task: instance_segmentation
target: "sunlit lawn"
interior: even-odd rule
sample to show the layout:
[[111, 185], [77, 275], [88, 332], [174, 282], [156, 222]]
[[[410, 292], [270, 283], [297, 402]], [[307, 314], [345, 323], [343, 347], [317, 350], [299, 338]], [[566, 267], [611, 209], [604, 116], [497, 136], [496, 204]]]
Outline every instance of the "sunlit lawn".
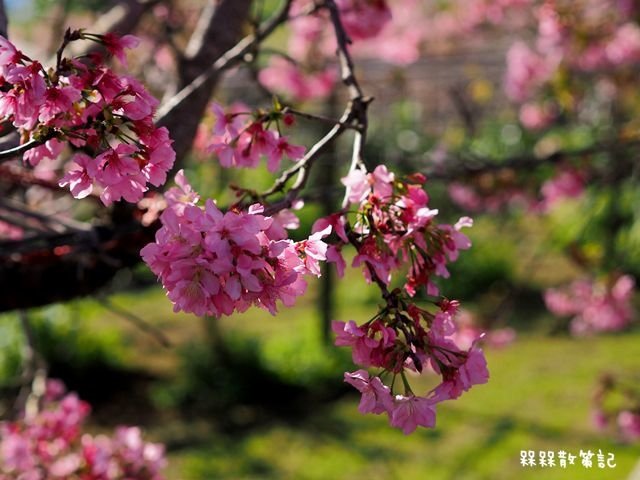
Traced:
[[[630, 333], [582, 339], [525, 335], [506, 349], [487, 351], [491, 375], [490, 383], [474, 388], [460, 399], [439, 406], [437, 429], [421, 430], [408, 437], [389, 427], [385, 417], [361, 416], [357, 411], [357, 397], [347, 397], [337, 402], [314, 408], [307, 417], [284, 423], [275, 420], [245, 433], [229, 436], [204, 427], [200, 443], [170, 452], [170, 479], [402, 479], [406, 478], [445, 479], [579, 479], [625, 479], [640, 458], [640, 449], [617, 442], [614, 434], [604, 435], [595, 431], [589, 422], [591, 397], [598, 375], [603, 372], [636, 373], [640, 367], [640, 331]], [[311, 296], [302, 302], [301, 308], [286, 310], [277, 318], [255, 311], [223, 321], [225, 331], [238, 331], [262, 337], [261, 350], [266, 363], [279, 370], [289, 370], [291, 375], [304, 375], [305, 367], [319, 362], [322, 350], [307, 347], [317, 341], [319, 334]], [[519, 465], [520, 452], [524, 450], [565, 450], [577, 455], [580, 449], [615, 453], [616, 469], [585, 468], [579, 465], [562, 468], [524, 468]], [[341, 318], [365, 319], [375, 307], [363, 305], [366, 291], [357, 290], [342, 294]], [[193, 336], [199, 330], [196, 318], [168, 318], [166, 325], [171, 329], [184, 322], [191, 323]], [[154, 295], [147, 301], [164, 311], [160, 298]], [[160, 429], [155, 433], [168, 442], [167, 431]], [[336, 382], [341, 382], [341, 372], [336, 372]], [[135, 308], [145, 312], [143, 303]]]
[[[196, 448], [183, 450], [172, 454], [171, 478], [198, 479], [384, 479], [424, 478], [433, 479], [513, 479], [517, 478], [548, 479], [622, 479], [628, 476], [635, 462], [640, 459], [639, 448], [623, 445], [594, 431], [588, 421], [590, 399], [596, 374], [603, 370], [626, 371], [638, 368], [640, 333], [630, 335], [584, 340], [525, 338], [507, 349], [488, 353], [492, 377], [489, 384], [475, 388], [458, 401], [439, 407], [437, 429], [430, 431], [422, 430], [408, 437], [388, 427], [384, 417], [361, 416], [356, 412], [357, 398], [349, 398], [315, 412], [304, 423], [293, 425], [274, 423], [241, 437], [212, 436], [210, 441]], [[615, 453], [617, 466], [614, 470], [594, 468], [589, 470], [577, 465], [562, 469], [523, 468], [518, 464], [521, 449], [534, 450], [565, 450], [578, 455], [579, 449]]]

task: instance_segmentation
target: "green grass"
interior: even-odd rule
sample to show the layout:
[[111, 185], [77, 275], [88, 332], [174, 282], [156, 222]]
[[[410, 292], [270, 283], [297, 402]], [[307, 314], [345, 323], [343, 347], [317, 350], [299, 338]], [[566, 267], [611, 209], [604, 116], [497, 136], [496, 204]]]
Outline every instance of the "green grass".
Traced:
[[[639, 457], [639, 448], [616, 442], [612, 437], [595, 432], [589, 424], [590, 399], [597, 375], [602, 371], [630, 372], [640, 367], [640, 332], [630, 334], [579, 340], [563, 338], [524, 338], [505, 350], [488, 352], [491, 375], [490, 384], [475, 387], [459, 400], [439, 406], [437, 429], [421, 430], [408, 437], [389, 427], [384, 417], [362, 416], [357, 413], [357, 398], [351, 397], [323, 407], [301, 422], [287, 424], [275, 422], [243, 435], [230, 437], [211, 433], [210, 438], [198, 446], [170, 453], [170, 478], [191, 480], [202, 479], [259, 479], [334, 480], [427, 478], [432, 479], [625, 479]], [[586, 469], [579, 465], [561, 469], [523, 468], [518, 464], [521, 449], [532, 450], [567, 450], [577, 455], [580, 449], [615, 453], [617, 469]]]

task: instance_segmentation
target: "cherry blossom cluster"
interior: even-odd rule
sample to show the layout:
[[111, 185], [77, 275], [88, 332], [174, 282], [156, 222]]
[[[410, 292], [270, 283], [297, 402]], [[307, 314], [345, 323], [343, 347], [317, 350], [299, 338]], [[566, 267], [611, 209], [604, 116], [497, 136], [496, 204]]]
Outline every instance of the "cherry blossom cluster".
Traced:
[[[486, 383], [489, 377], [486, 361], [482, 351], [475, 342], [466, 350], [459, 348], [452, 338], [456, 331], [454, 319], [459, 303], [444, 299], [437, 303], [438, 310], [433, 313], [418, 306], [396, 292], [387, 298], [387, 305], [374, 318], [362, 325], [358, 325], [353, 321], [346, 322], [334, 321], [332, 327], [336, 335], [335, 345], [351, 347], [353, 362], [364, 368], [376, 367], [381, 372], [373, 376], [363, 369], [345, 374], [345, 381], [356, 388], [361, 394], [361, 400], [358, 408], [361, 413], [387, 414], [392, 426], [400, 429], [406, 434], [410, 434], [419, 426], [430, 428], [435, 426], [437, 404], [443, 401], [457, 398], [474, 385]], [[416, 395], [409, 384], [406, 372], [422, 373], [428, 369], [442, 378], [441, 384], [422, 395]]]
[[410, 296], [414, 296], [418, 288], [424, 286], [428, 295], [438, 295], [439, 291], [433, 280], [435, 276], [448, 278], [447, 262], [457, 260], [460, 250], [468, 249], [471, 245], [469, 240], [460, 230], [473, 224], [469, 217], [463, 217], [454, 225], [437, 224], [435, 218], [439, 211], [428, 207], [429, 198], [422, 186], [426, 178], [418, 173], [405, 180], [399, 180], [383, 165], [379, 165], [371, 174], [356, 168], [341, 180], [347, 188], [347, 201], [356, 206], [355, 221], [350, 231], [351, 238], [347, 239], [342, 226], [333, 220], [334, 229], [344, 243], [348, 241], [356, 245], [357, 253], [352, 266], [363, 266], [363, 273], [368, 281], [377, 280], [388, 286], [392, 279], [392, 273], [405, 265], [409, 265], [409, 271], [403, 288]]
[[83, 423], [89, 412], [90, 407], [73, 393], [66, 394], [62, 383], [49, 380], [43, 407], [37, 415], [12, 422], [0, 423], [0, 479], [43, 480], [47, 479], [84, 480], [113, 480], [127, 478], [139, 480], [161, 480], [165, 478], [162, 473], [166, 463], [163, 445], [146, 442], [142, 439], [140, 428], [135, 427], [118, 427], [112, 437], [104, 435], [94, 436], [83, 432]]
[[635, 283], [632, 277], [628, 275], [622, 275], [607, 283], [595, 281], [589, 279], [577, 280], [564, 289], [550, 289], [545, 292], [544, 299], [547, 307], [554, 315], [562, 317], [572, 317], [570, 326], [573, 334], [580, 335], [606, 331], [617, 331], [626, 328], [633, 319], [634, 314], [631, 302]]
[[276, 314], [278, 301], [287, 306], [292, 306], [297, 298], [305, 292], [307, 284], [303, 277], [308, 274], [320, 276], [319, 262], [326, 259], [327, 245], [321, 240], [331, 232], [330, 226], [313, 234], [306, 240], [295, 242], [288, 239], [286, 229], [297, 226], [297, 220], [291, 212], [284, 211], [274, 216], [264, 216], [262, 205], [254, 204], [245, 211], [234, 206], [224, 213], [208, 198], [203, 208], [197, 205], [199, 199], [180, 170], [176, 177], [177, 186], [167, 191], [165, 197], [169, 207], [159, 216], [163, 226], [156, 232], [156, 240], [142, 249], [141, 254], [143, 259], [160, 279], [176, 311], [192, 312], [198, 315], [230, 315], [235, 311], [241, 312], [254, 305]]
[[[459, 229], [472, 224], [469, 218], [462, 218], [455, 226], [438, 224], [434, 221], [438, 211], [428, 208], [428, 194], [423, 189], [424, 177], [418, 174], [401, 181], [382, 164], [369, 173], [359, 169], [352, 170], [341, 182], [347, 187], [346, 202], [356, 211], [336, 214], [316, 221], [314, 230], [332, 227], [338, 241], [327, 254], [327, 260], [337, 262], [339, 274], [345, 266], [339, 248], [350, 242], [357, 250], [352, 266], [362, 266], [366, 281], [377, 283], [387, 304], [375, 317], [361, 326], [354, 322], [333, 321], [332, 327], [336, 335], [335, 345], [352, 347], [353, 362], [364, 368], [380, 368], [381, 374], [371, 377], [365, 369], [345, 374], [345, 380], [361, 392], [360, 412], [378, 414], [387, 412], [392, 426], [402, 429], [405, 434], [413, 432], [418, 426], [431, 427], [435, 426], [435, 405], [444, 400], [457, 398], [473, 385], [486, 382], [488, 378], [485, 358], [475, 342], [466, 350], [461, 349], [451, 337], [457, 332], [453, 320], [460, 302], [443, 299], [436, 304], [439, 309], [435, 314], [421, 308], [410, 300], [422, 286], [428, 295], [438, 295], [438, 289], [433, 281], [435, 276], [448, 277], [447, 262], [457, 260], [459, 251], [470, 247], [470, 241]], [[442, 377], [442, 384], [421, 397], [413, 393], [405, 375], [406, 370], [421, 373], [427, 367]], [[394, 274], [404, 265], [409, 265], [403, 289], [388, 290]], [[396, 393], [394, 387], [397, 376], [402, 378], [402, 393]], [[382, 380], [387, 376], [392, 378], [387, 385]], [[352, 226], [349, 221], [349, 216], [355, 218]]]
[[[629, 381], [622, 376], [615, 376], [607, 374], [601, 377], [593, 400], [592, 420], [595, 427], [602, 432], [609, 430], [616, 430], [621, 438], [627, 443], [640, 442], [640, 391], [634, 388], [636, 383]], [[621, 402], [613, 402], [613, 408], [609, 399], [615, 396], [621, 398]]]
[[[20, 134], [23, 142], [33, 141], [40, 144], [24, 152], [24, 161], [35, 167], [42, 159], [56, 159], [68, 143], [74, 152], [70, 171], [61, 179], [60, 185], [69, 187], [74, 197], [82, 198], [92, 193], [95, 186], [100, 186], [100, 197], [105, 206], [122, 199], [132, 203], [140, 200], [151, 185], [160, 186], [166, 181], [166, 173], [173, 164], [175, 156], [168, 130], [154, 126], [153, 117], [158, 102], [137, 80], [129, 76], [117, 74], [105, 65], [105, 57], [97, 52], [80, 59], [59, 56], [56, 66], [47, 69], [39, 62], [28, 57], [5, 38], [0, 37], [0, 118], [11, 122]], [[137, 39], [130, 35], [119, 37], [113, 34], [95, 35], [78, 30], [66, 33], [64, 45], [75, 40], [86, 39], [99, 42], [114, 56], [126, 65], [125, 49], [137, 45]]]
[[[507, 72], [505, 78], [505, 89], [508, 96], [521, 105], [520, 118], [523, 125], [528, 128], [537, 129], [547, 126], [563, 111], [574, 111], [581, 105], [587, 85], [596, 85], [596, 95], [602, 102], [612, 95], [604, 92], [614, 90], [626, 82], [625, 70], [640, 62], [640, 27], [635, 20], [639, 8], [632, 2], [623, 2], [612, 0], [588, 0], [577, 4], [570, 2], [541, 2], [534, 10], [534, 19], [537, 29], [537, 36], [531, 46], [523, 42], [514, 43], [507, 54]], [[590, 75], [597, 80], [585, 83], [579, 80], [579, 75]]]
[[215, 153], [219, 160], [220, 165], [227, 168], [232, 167], [256, 168], [263, 156], [267, 161], [267, 167], [270, 172], [277, 171], [284, 156], [294, 161], [301, 159], [306, 151], [305, 147], [290, 143], [288, 138], [279, 133], [282, 125], [289, 126], [294, 122], [293, 115], [284, 113], [278, 104], [272, 112], [259, 111], [253, 114], [240, 104], [236, 104], [226, 111], [219, 103], [213, 103], [212, 108], [215, 118], [213, 133], [205, 150]]
[[[459, 2], [422, 2], [418, 0], [337, 0], [336, 4], [346, 33], [353, 42], [351, 50], [354, 55], [382, 60], [391, 64], [406, 65], [417, 61], [425, 44], [432, 46], [477, 30], [484, 25], [503, 25], [508, 22], [519, 26], [523, 24], [523, 7], [528, 7], [533, 0], [478, 0]], [[272, 55], [267, 66], [260, 71], [259, 78], [262, 84], [271, 90], [294, 100], [304, 100], [327, 97], [338, 78], [335, 68], [331, 61], [336, 47], [335, 38], [330, 33], [328, 14], [323, 10], [316, 11], [313, 15], [303, 15], [314, 3], [307, 0], [294, 1], [292, 11], [291, 32], [286, 52], [281, 55]]]
[[[332, 61], [336, 48], [335, 36], [331, 34], [329, 15], [327, 11], [320, 10], [311, 15], [303, 15], [314, 3], [310, 1], [300, 0], [293, 3], [292, 10], [291, 33], [286, 54], [270, 56], [268, 65], [259, 72], [259, 80], [264, 86], [289, 98], [302, 101], [314, 98], [324, 98], [330, 94], [338, 78], [337, 70]], [[391, 19], [391, 11], [385, 0], [337, 0], [336, 4], [346, 33], [353, 41], [376, 38]]]

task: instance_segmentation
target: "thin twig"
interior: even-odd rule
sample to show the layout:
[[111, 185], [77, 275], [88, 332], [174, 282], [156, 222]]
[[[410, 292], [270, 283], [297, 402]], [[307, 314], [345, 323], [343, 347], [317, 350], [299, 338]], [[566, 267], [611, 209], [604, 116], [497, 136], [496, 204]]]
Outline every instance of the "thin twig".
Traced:
[[143, 319], [129, 311], [112, 303], [106, 298], [98, 298], [96, 301], [106, 309], [119, 316], [125, 320], [131, 323], [137, 328], [146, 334], [151, 336], [162, 346], [166, 348], [172, 348], [173, 344], [166, 336], [163, 332]]
[[0, 163], [7, 161], [12, 160], [19, 155], [21, 155], [31, 149], [41, 145], [45, 143], [49, 138], [43, 139], [33, 139], [21, 145], [6, 150], [0, 151]]
[[287, 21], [289, 17], [289, 13], [293, 0], [286, 0], [280, 10], [268, 21], [264, 25], [257, 29], [255, 33], [247, 36], [239, 42], [199, 75], [189, 84], [178, 92], [159, 108], [157, 114], [158, 118], [158, 122], [169, 114], [203, 86], [207, 81], [215, 75], [234, 66], [242, 61], [246, 55], [254, 51], [255, 47], [272, 33], [279, 26]]
[[338, 8], [334, 0], [326, 0], [325, 4], [329, 11], [331, 20], [336, 37], [338, 48], [337, 54], [341, 64], [342, 81], [349, 89], [351, 99], [363, 97], [363, 92], [356, 78], [354, 64], [348, 48], [351, 41], [346, 32], [343, 25]]
[[[362, 90], [355, 74], [355, 69], [352, 58], [350, 54], [348, 46], [351, 42], [345, 30], [341, 20], [338, 8], [334, 0], [327, 0], [326, 5], [329, 10], [332, 24], [335, 32], [337, 43], [337, 55], [340, 61], [342, 81], [349, 90], [349, 94], [354, 107], [354, 118], [356, 122], [352, 153], [352, 161], [349, 169], [349, 173], [357, 169], [366, 170], [363, 157], [363, 152], [368, 126], [367, 108], [373, 98], [365, 98]], [[343, 209], [348, 206], [348, 199], [350, 192], [350, 187], [345, 188], [345, 195], [342, 204]]]
[[35, 232], [39, 234], [40, 233], [60, 233], [59, 231], [47, 225], [34, 225], [30, 223], [20, 216], [13, 215], [9, 212], [4, 212], [0, 211], [0, 221], [4, 222], [8, 224], [13, 225], [22, 229], [22, 230]]
[[335, 124], [333, 128], [319, 141], [315, 144], [297, 164], [284, 172], [276, 181], [272, 187], [260, 196], [264, 198], [283, 190], [289, 179], [298, 174], [296, 181], [285, 197], [279, 201], [269, 205], [265, 210], [265, 215], [271, 215], [285, 208], [291, 207], [306, 184], [310, 170], [315, 160], [329, 145], [332, 142], [346, 130], [346, 126], [350, 121], [353, 114], [352, 108], [350, 103], [339, 123]]
[[63, 219], [56, 215], [39, 213], [16, 201], [8, 198], [0, 198], [0, 208], [3, 208], [37, 220], [46, 225], [54, 224], [62, 226], [69, 230], [76, 231], [87, 231], [91, 229], [91, 225], [73, 220], [74, 219]]
[[582, 149], [558, 151], [546, 156], [525, 155], [508, 157], [503, 159], [479, 158], [480, 157], [458, 158], [454, 157], [445, 159], [442, 164], [428, 169], [424, 173], [429, 179], [448, 180], [472, 177], [478, 175], [507, 169], [520, 170], [525, 170], [539, 167], [543, 165], [556, 164], [568, 159], [602, 153], [619, 152], [627, 148], [640, 147], [640, 139], [627, 140], [629, 141], [613, 140], [603, 141]]
[[[296, 116], [315, 121], [319, 121], [333, 125], [342, 123], [339, 119], [330, 118], [325, 116], [303, 112], [288, 106], [282, 109], [282, 113], [290, 113]], [[347, 124], [342, 124], [346, 128], [353, 128], [353, 125]]]

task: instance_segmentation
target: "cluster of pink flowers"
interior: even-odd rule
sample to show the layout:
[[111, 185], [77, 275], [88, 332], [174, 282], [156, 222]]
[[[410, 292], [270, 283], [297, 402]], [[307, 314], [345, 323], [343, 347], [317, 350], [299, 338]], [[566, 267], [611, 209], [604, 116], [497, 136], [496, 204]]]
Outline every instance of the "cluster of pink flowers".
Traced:
[[[35, 167], [42, 159], [56, 159], [67, 143], [78, 152], [73, 155], [71, 169], [60, 181], [60, 186], [68, 186], [75, 198], [82, 198], [90, 194], [96, 185], [101, 187], [100, 197], [106, 206], [121, 199], [131, 202], [139, 201], [150, 184], [158, 187], [166, 181], [166, 173], [173, 164], [175, 156], [167, 128], [155, 128], [153, 117], [158, 101], [133, 77], [118, 75], [106, 66], [102, 55], [94, 54], [82, 59], [61, 58], [55, 68], [45, 70], [39, 62], [30, 59], [5, 38], [0, 37], [0, 118], [11, 121], [20, 133], [24, 142], [34, 140], [42, 143], [24, 153], [24, 161]], [[112, 34], [97, 35], [76, 31], [67, 33], [66, 41], [87, 39], [99, 42], [113, 55], [123, 62], [127, 61], [123, 49], [137, 45], [137, 39], [129, 35], [121, 38]]]
[[140, 429], [136, 427], [118, 427], [112, 437], [104, 435], [93, 436], [82, 432], [83, 423], [90, 410], [89, 406], [72, 393], [65, 395], [64, 387], [58, 381], [49, 381], [42, 410], [33, 417], [0, 424], [0, 478], [8, 480], [47, 480], [54, 479], [77, 480], [113, 480], [125, 478], [140, 480], [163, 480], [162, 471], [166, 464], [163, 445], [145, 442], [142, 438]]
[[545, 292], [544, 298], [547, 308], [555, 315], [563, 317], [571, 316], [571, 330], [573, 334], [582, 335], [597, 332], [622, 330], [632, 321], [634, 313], [631, 304], [635, 283], [632, 277], [628, 275], [622, 275], [607, 284], [590, 280], [577, 280], [564, 289], [550, 289]]
[[456, 260], [460, 250], [468, 249], [471, 245], [470, 240], [459, 230], [472, 225], [472, 219], [463, 216], [455, 225], [436, 224], [435, 218], [439, 211], [428, 207], [429, 198], [422, 185], [426, 179], [420, 174], [416, 174], [404, 181], [397, 180], [394, 174], [381, 164], [370, 174], [356, 168], [341, 180], [347, 188], [349, 203], [357, 205], [356, 219], [352, 229], [352, 241], [358, 250], [352, 266], [362, 266], [365, 277], [369, 282], [375, 277], [386, 285], [392, 281], [392, 272], [407, 264], [411, 265], [403, 288], [410, 296], [414, 296], [418, 287], [425, 286], [428, 295], [438, 295], [439, 291], [433, 280], [433, 276], [448, 277], [447, 263]]
[[[213, 130], [213, 135], [209, 140], [210, 144], [205, 148], [210, 152], [215, 153], [222, 167], [238, 167], [255, 168], [263, 156], [267, 158], [267, 167], [270, 172], [277, 171], [284, 156], [296, 161], [302, 158], [305, 152], [305, 147], [290, 143], [288, 138], [280, 134], [281, 125], [291, 125], [294, 121], [292, 114], [284, 114], [278, 110], [267, 113], [260, 111], [253, 115], [245, 109], [243, 105], [238, 104], [233, 106], [226, 112], [220, 104], [214, 103], [212, 109], [215, 116], [215, 124]], [[274, 130], [269, 128], [272, 126], [278, 127]]]
[[[372, 377], [364, 369], [345, 374], [345, 380], [361, 392], [360, 412], [378, 414], [387, 412], [392, 426], [402, 429], [405, 434], [413, 432], [418, 426], [431, 427], [435, 426], [435, 405], [444, 400], [456, 398], [474, 385], [487, 382], [488, 376], [484, 356], [475, 343], [467, 350], [462, 349], [451, 339], [456, 331], [453, 319], [460, 303], [444, 299], [435, 305], [440, 308], [435, 314], [420, 308], [409, 300], [424, 286], [428, 295], [438, 295], [438, 289], [433, 280], [434, 276], [448, 277], [447, 263], [457, 259], [459, 251], [470, 247], [470, 240], [459, 230], [472, 224], [471, 219], [464, 217], [455, 226], [436, 224], [435, 217], [439, 211], [428, 208], [428, 196], [422, 187], [425, 178], [418, 174], [401, 181], [381, 164], [371, 174], [356, 168], [341, 180], [347, 189], [347, 202], [357, 207], [353, 224], [349, 226], [349, 211], [343, 216], [338, 214], [319, 220], [313, 228], [332, 227], [337, 237], [335, 260], [341, 269], [345, 266], [339, 251], [341, 244], [351, 243], [357, 250], [352, 266], [362, 266], [366, 281], [375, 281], [383, 292], [387, 304], [374, 318], [360, 326], [353, 321], [346, 322], [334, 321], [332, 327], [336, 335], [335, 345], [352, 347], [353, 362], [365, 368], [374, 367], [382, 370], [380, 374]], [[422, 397], [413, 393], [405, 375], [406, 370], [421, 373], [427, 366], [442, 377], [442, 383]], [[388, 290], [393, 274], [406, 264], [410, 267], [402, 289]], [[398, 374], [403, 378], [403, 394], [395, 394], [393, 385]], [[382, 381], [385, 376], [393, 377], [388, 385]]]
[[508, 96], [513, 100], [518, 102], [522, 102], [530, 99], [545, 82], [548, 81], [555, 71], [558, 61], [557, 57], [549, 57], [539, 54], [534, 51], [525, 43], [518, 41], [511, 46], [507, 54], [507, 69], [505, 77], [505, 90]]
[[176, 311], [192, 312], [198, 315], [230, 315], [235, 311], [243, 312], [252, 305], [267, 309], [274, 315], [277, 310], [276, 302], [280, 301], [286, 306], [292, 306], [296, 298], [304, 293], [306, 288], [305, 274], [320, 276], [319, 262], [326, 259], [327, 245], [321, 240], [331, 232], [330, 227], [311, 235], [308, 239], [298, 242], [289, 240], [285, 229], [295, 225], [292, 212], [271, 217], [263, 215], [263, 207], [256, 203], [245, 211], [235, 208], [223, 213], [210, 198], [202, 208], [196, 204], [199, 199], [180, 170], [176, 177], [177, 186], [165, 193], [168, 207], [160, 217], [163, 226], [156, 232], [156, 241], [143, 248], [141, 254], [143, 259], [161, 280]]
[[[542, 2], [535, 8], [533, 17], [537, 25], [537, 36], [531, 47], [522, 42], [516, 42], [510, 49], [507, 56], [507, 72], [505, 78], [505, 89], [508, 96], [517, 103], [528, 102], [521, 106], [520, 117], [525, 128], [537, 129], [548, 125], [562, 109], [573, 109], [580, 105], [579, 99], [585, 86], [579, 82], [572, 82], [571, 74], [591, 74], [611, 79], [616, 83], [616, 71], [636, 65], [640, 60], [640, 26], [630, 19], [638, 9], [629, 2], [621, 2], [614, 0], [589, 0], [575, 5], [563, 2]], [[561, 105], [549, 98], [549, 91], [553, 99], [558, 96], [557, 88], [571, 91], [569, 101], [565, 92]], [[561, 82], [553, 82], [560, 74], [566, 79]]]
[[[334, 321], [332, 326], [336, 336], [335, 345], [352, 347], [353, 362], [365, 368], [374, 367], [381, 369], [379, 374], [372, 376], [363, 369], [350, 373], [345, 373], [345, 381], [361, 392], [360, 413], [387, 414], [392, 426], [400, 429], [406, 434], [410, 434], [419, 426], [430, 428], [435, 426], [435, 407], [439, 402], [457, 398], [474, 385], [486, 383], [490, 377], [482, 350], [474, 342], [467, 351], [462, 349], [451, 339], [456, 330], [453, 319], [459, 306], [457, 301], [442, 300], [437, 305], [440, 309], [434, 314], [404, 300], [401, 295], [395, 295], [376, 317], [359, 327], [354, 321], [344, 322]], [[406, 377], [406, 371], [421, 373], [429, 368], [443, 379], [440, 384], [423, 395], [415, 395]], [[402, 380], [402, 387], [397, 387], [396, 380], [399, 375]]]
[[[289, 41], [286, 56], [272, 55], [268, 65], [259, 72], [259, 80], [264, 86], [289, 98], [300, 101], [328, 97], [338, 79], [337, 69], [331, 60], [335, 55], [336, 46], [335, 37], [331, 32], [328, 12], [321, 10], [311, 15], [301, 15], [312, 6], [312, 2], [301, 0], [294, 3], [292, 9], [291, 35]], [[391, 19], [391, 12], [385, 0], [338, 0], [336, 2], [345, 31], [351, 40], [371, 39], [379, 34]]]
[[326, 98], [332, 91], [338, 78], [337, 70], [330, 60], [334, 55], [336, 46], [335, 38], [329, 34], [329, 23], [325, 12], [312, 15], [301, 15], [310, 6], [308, 1], [299, 1], [293, 3], [292, 10], [291, 32], [288, 43], [286, 56], [271, 55], [268, 64], [259, 71], [259, 80], [265, 87], [292, 100], [301, 101], [319, 98]]

